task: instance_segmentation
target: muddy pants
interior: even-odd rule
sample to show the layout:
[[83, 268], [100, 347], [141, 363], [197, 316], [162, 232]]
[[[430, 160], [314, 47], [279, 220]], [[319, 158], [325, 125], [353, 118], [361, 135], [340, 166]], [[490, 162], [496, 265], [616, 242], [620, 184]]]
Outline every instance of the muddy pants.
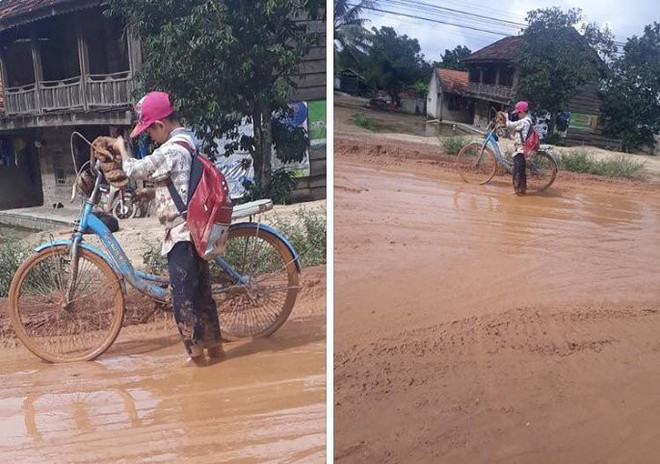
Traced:
[[513, 185], [515, 193], [520, 194], [526, 193], [526, 162], [523, 153], [518, 153], [514, 155], [513, 162]]
[[172, 292], [174, 316], [186, 350], [190, 356], [202, 355], [204, 348], [209, 348], [220, 344], [220, 334], [219, 321], [215, 303], [212, 297], [209, 266], [208, 262], [199, 257], [191, 242], [178, 242], [168, 254], [168, 267]]

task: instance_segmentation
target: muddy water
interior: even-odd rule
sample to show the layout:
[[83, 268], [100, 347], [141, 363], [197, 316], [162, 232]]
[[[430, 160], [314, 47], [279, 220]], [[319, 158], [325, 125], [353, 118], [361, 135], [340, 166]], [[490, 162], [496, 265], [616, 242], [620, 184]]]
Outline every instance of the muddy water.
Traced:
[[228, 358], [225, 362], [203, 368], [186, 365], [180, 344], [172, 335], [174, 328], [150, 330], [146, 336], [124, 331], [111, 351], [95, 362], [63, 365], [44, 364], [22, 351], [10, 351], [0, 362], [0, 461], [28, 463], [95, 463], [178, 462], [211, 463], [223, 462], [252, 463], [262, 462], [316, 463], [325, 461], [325, 338], [319, 322], [288, 322], [272, 339], [227, 345]]
[[561, 176], [546, 195], [521, 197], [513, 195], [509, 177], [485, 186], [469, 186], [435, 165], [379, 156], [378, 168], [359, 162], [354, 162], [343, 160], [336, 165], [335, 228], [335, 457], [341, 463], [604, 462], [652, 462], [660, 449], [656, 431], [660, 428], [660, 401], [655, 393], [660, 377], [660, 278], [656, 270], [660, 257], [660, 195], [656, 190], [639, 196], [619, 185], [616, 195], [596, 184], [583, 191], [562, 188]]
[[[514, 196], [508, 179], [496, 181], [491, 185], [473, 186], [462, 183], [453, 174], [395, 172], [354, 165], [340, 167], [337, 177], [337, 252], [336, 261], [338, 310], [354, 306], [350, 295], [367, 290], [369, 281], [381, 279], [392, 280], [367, 305], [377, 307], [384, 301], [403, 304], [411, 293], [423, 288], [430, 301], [415, 309], [418, 319], [443, 320], [499, 307], [558, 299], [636, 296], [640, 298], [658, 295], [656, 266], [660, 259], [660, 202], [646, 196], [638, 198], [597, 192], [587, 194], [564, 193], [560, 190], [561, 180], [545, 195], [521, 197]], [[353, 320], [345, 327], [341, 318], [337, 318], [336, 336], [352, 338]], [[388, 332], [397, 329], [382, 319], [382, 325]], [[519, 292], [510, 291], [515, 282], [525, 288]], [[385, 317], [401, 317], [396, 313]]]

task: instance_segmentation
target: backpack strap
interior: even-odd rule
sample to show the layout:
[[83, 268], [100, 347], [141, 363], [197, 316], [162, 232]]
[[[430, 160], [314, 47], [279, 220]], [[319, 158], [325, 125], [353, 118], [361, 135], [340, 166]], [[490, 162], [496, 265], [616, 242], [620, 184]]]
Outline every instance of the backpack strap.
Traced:
[[[174, 203], [181, 216], [185, 219], [187, 211], [187, 207], [179, 193], [172, 182], [171, 178], [167, 178], [166, 185]], [[176, 144], [184, 148], [188, 151], [191, 156], [194, 156], [193, 150], [187, 142], [178, 140], [171, 143]]]

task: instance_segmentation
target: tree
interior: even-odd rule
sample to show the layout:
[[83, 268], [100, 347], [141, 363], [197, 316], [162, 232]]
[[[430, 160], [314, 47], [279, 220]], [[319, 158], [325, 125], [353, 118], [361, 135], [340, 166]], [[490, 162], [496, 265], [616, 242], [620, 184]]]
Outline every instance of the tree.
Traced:
[[[216, 138], [226, 137], [235, 140], [228, 148], [230, 152], [240, 146], [253, 156], [257, 189], [267, 191], [270, 182], [273, 139], [271, 128], [273, 112], [286, 112], [288, 99], [295, 86], [294, 80], [302, 58], [318, 38], [306, 30], [305, 22], [299, 20], [307, 15], [316, 19], [321, 13], [321, 0], [256, 0], [248, 2], [241, 0], [109, 0], [109, 14], [121, 17], [129, 30], [139, 34], [143, 48], [143, 65], [137, 76], [142, 88], [169, 91], [173, 96], [180, 115], [212, 149]], [[253, 124], [254, 136], [239, 138], [238, 128], [244, 117]]]
[[373, 28], [372, 44], [365, 64], [367, 68], [364, 72], [368, 81], [373, 87], [381, 89], [387, 92], [395, 104], [400, 104], [399, 93], [405, 88], [412, 86], [418, 81], [428, 79], [430, 75], [430, 65], [424, 61], [418, 41], [410, 38], [406, 35], [398, 36], [395, 30], [390, 27], [383, 27], [379, 30]]
[[336, 58], [338, 52], [344, 51], [344, 60], [349, 57], [354, 63], [359, 60], [358, 55], [366, 53], [371, 43], [372, 34], [366, 27], [367, 20], [360, 17], [366, 8], [370, 8], [375, 4], [375, 0], [362, 0], [349, 3], [349, 0], [335, 0], [334, 5], [334, 46]]
[[596, 84], [607, 68], [597, 52], [610, 56], [614, 47], [611, 33], [606, 29], [600, 30], [593, 24], [582, 27], [587, 33], [582, 36], [574, 27], [582, 21], [582, 14], [580, 9], [571, 9], [565, 12], [556, 7], [530, 11], [527, 16], [528, 27], [524, 30], [522, 43], [517, 52], [516, 65], [519, 75], [519, 81], [517, 89], [517, 99], [530, 101], [536, 110], [546, 110], [554, 114], [562, 110], [567, 103], [575, 96], [580, 88], [587, 84]]
[[610, 135], [621, 138], [625, 151], [631, 151], [645, 145], [652, 148], [655, 146], [654, 134], [660, 132], [660, 23], [656, 22], [646, 26], [641, 37], [634, 36], [628, 40], [624, 48], [624, 55], [613, 63], [613, 72], [611, 77], [605, 84], [603, 91], [603, 111], [605, 115], [604, 130]]
[[473, 53], [468, 47], [459, 45], [452, 50], [446, 49], [442, 57], [442, 61], [438, 62], [434, 62], [434, 67], [463, 71], [467, 71], [467, 68], [462, 61]]

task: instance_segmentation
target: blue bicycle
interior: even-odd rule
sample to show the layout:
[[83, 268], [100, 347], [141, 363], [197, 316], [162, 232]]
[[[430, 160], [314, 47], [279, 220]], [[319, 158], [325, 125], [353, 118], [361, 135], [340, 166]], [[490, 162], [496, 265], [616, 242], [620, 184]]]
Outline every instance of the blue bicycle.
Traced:
[[[459, 152], [456, 161], [460, 176], [465, 182], [483, 185], [488, 182], [497, 174], [499, 165], [505, 172], [512, 173], [513, 167], [513, 162], [505, 158], [499, 149], [498, 140], [498, 129], [495, 121], [491, 121], [483, 141], [477, 141], [466, 144]], [[532, 153], [526, 163], [527, 190], [533, 192], [541, 192], [549, 188], [555, 180], [558, 170], [557, 162], [549, 152], [548, 147], [542, 145], [539, 151]]]
[[[100, 192], [102, 175], [97, 162], [92, 169], [87, 168], [91, 191], [77, 191], [86, 199], [76, 227], [69, 240], [54, 240], [43, 244], [20, 266], [11, 283], [9, 294], [9, 314], [12, 325], [19, 339], [33, 354], [49, 362], [68, 362], [94, 359], [106, 351], [116, 339], [124, 322], [127, 283], [149, 298], [165, 307], [171, 307], [168, 278], [136, 270], [112, 233], [119, 229], [117, 220], [112, 216], [94, 211]], [[235, 206], [233, 219], [248, 218], [248, 222], [232, 223], [225, 253], [211, 262], [212, 287], [218, 310], [223, 340], [233, 340], [271, 335], [286, 321], [295, 303], [299, 289], [300, 259], [294, 248], [280, 232], [265, 224], [252, 221], [252, 217], [273, 207], [269, 199]], [[95, 234], [103, 248], [85, 241], [86, 234]]]

